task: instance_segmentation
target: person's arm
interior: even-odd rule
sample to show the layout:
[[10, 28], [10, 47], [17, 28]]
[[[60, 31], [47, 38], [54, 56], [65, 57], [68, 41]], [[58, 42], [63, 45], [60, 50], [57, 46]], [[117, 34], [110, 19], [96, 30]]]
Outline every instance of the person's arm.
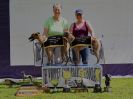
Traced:
[[69, 27], [69, 31], [72, 35], [73, 34], [72, 31], [73, 33], [73, 28], [74, 24], [71, 24], [70, 29]]
[[68, 22], [65, 18], [64, 21], [64, 27], [62, 28], [64, 28], [63, 32], [68, 32], [69, 27]]
[[65, 27], [64, 32], [68, 32], [68, 28], [66, 28]]
[[71, 25], [69, 29], [69, 33], [71, 33], [69, 35], [71, 43], [75, 38], [73, 34], [73, 29], [74, 23], [72, 24]]
[[87, 20], [86, 23], [86, 24], [88, 28], [88, 31], [92, 37], [95, 37], [95, 34], [93, 29], [91, 25]]
[[42, 35], [41, 36], [40, 34], [38, 39], [40, 43], [42, 43], [46, 41], [48, 36], [47, 37], [48, 29], [44, 28], [44, 31]]
[[49, 29], [46, 27], [44, 27], [44, 29], [43, 36], [44, 36], [48, 37], [48, 33]]
[[42, 35], [38, 35], [38, 39], [40, 43], [42, 43], [46, 41], [48, 36], [47, 37], [48, 29], [46, 28], [44, 28], [44, 31]]
[[49, 21], [47, 20], [44, 25], [44, 27], [43, 34], [39, 36], [41, 37], [39, 37], [41, 42], [43, 42], [47, 39], [48, 35], [49, 27], [48, 29], [49, 25]]

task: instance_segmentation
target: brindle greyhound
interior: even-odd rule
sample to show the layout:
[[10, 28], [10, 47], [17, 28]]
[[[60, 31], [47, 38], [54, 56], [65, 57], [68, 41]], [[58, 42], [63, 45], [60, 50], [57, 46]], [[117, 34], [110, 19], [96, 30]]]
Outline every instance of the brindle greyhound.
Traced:
[[[91, 37], [91, 42], [92, 50], [92, 54], [96, 56], [97, 60], [96, 64], [97, 63], [99, 63], [100, 59], [100, 53], [101, 45], [100, 40], [96, 39], [98, 38]], [[84, 48], [84, 46], [80, 45], [76, 45], [78, 46], [74, 46], [73, 48], [76, 53], [77, 59], [78, 57], [76, 64], [79, 64], [80, 62], [80, 53], [79, 55], [80, 50]], [[66, 38], [69, 42], [70, 43], [76, 38], [70, 33], [65, 34], [67, 35]]]
[[[62, 62], [66, 60], [67, 63], [67, 53], [69, 49], [69, 45], [65, 36], [63, 38], [63, 46], [61, 48], [61, 52], [60, 50], [61, 54]], [[41, 45], [43, 45], [43, 43], [47, 41], [47, 37], [46, 36], [42, 36], [38, 31], [37, 33], [30, 34], [32, 35], [29, 37], [30, 42], [31, 41], [35, 41], [33, 40], [37, 39]], [[51, 47], [46, 47], [45, 49], [48, 59], [48, 65], [51, 64], [53, 64], [53, 48], [55, 48], [55, 46]], [[41, 39], [43, 37], [43, 42]], [[42, 48], [44, 48], [43, 46]]]

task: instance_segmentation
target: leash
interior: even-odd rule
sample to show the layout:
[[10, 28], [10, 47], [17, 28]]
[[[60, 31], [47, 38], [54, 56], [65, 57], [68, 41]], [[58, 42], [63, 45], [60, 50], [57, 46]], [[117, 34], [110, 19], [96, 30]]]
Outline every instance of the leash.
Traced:
[[69, 48], [68, 54], [69, 52], [66, 63], [65, 65], [67, 65], [68, 62], [71, 62], [72, 64], [72, 59], [70, 53], [71, 49]]
[[43, 62], [44, 62], [43, 58], [44, 54], [44, 44], [42, 42], [41, 46], [42, 50], [42, 55], [41, 66], [43, 66]]

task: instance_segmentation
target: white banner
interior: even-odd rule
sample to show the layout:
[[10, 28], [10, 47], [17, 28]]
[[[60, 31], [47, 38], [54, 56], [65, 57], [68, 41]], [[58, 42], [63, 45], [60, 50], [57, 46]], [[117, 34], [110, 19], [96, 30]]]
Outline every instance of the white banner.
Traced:
[[[33, 44], [28, 41], [28, 37], [34, 32], [39, 32], [43, 33], [44, 23], [48, 17], [53, 15], [52, 10], [52, 4], [58, 2], [62, 4], [62, 16], [66, 18], [68, 20], [69, 24], [73, 23], [75, 19], [75, 12], [74, 14], [75, 9], [79, 9], [79, 8], [83, 9], [85, 19], [90, 21], [91, 24], [98, 38], [102, 39], [103, 42], [105, 54], [106, 63], [110, 64], [115, 63], [132, 63], [133, 61], [133, 46], [132, 42], [133, 32], [132, 34], [133, 28], [132, 29], [133, 23], [133, 19], [132, 21], [133, 14], [132, 12], [133, 8], [132, 3], [133, 5], [133, 0], [55, 0], [57, 1], [51, 0], [10, 0], [10, 44], [11, 50], [10, 48], [11, 65], [33, 65], [34, 63]], [[105, 36], [102, 38], [102, 34]]]

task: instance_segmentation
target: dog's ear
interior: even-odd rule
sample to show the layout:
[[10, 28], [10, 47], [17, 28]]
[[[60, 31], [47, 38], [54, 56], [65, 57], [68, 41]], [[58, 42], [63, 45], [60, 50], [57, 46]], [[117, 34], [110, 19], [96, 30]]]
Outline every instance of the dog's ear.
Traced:
[[35, 34], [34, 32], [34, 36], [36, 36], [40, 35], [40, 32], [36, 32]]
[[33, 34], [31, 34], [31, 35], [28, 39], [29, 41], [33, 41], [34, 39]]
[[32, 34], [31, 35], [28, 39], [31, 41], [33, 41], [39, 37], [37, 36], [41, 33], [37, 32]]
[[37, 32], [37, 34], [40, 34], [40, 32]]

